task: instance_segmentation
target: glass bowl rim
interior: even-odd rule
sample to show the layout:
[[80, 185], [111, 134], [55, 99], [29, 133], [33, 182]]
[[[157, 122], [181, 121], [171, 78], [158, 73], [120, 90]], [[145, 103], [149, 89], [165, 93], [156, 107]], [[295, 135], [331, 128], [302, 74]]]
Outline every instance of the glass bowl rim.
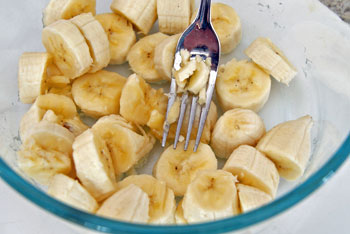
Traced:
[[349, 133], [343, 143], [328, 161], [317, 171], [302, 183], [292, 190], [268, 204], [252, 211], [236, 216], [216, 221], [187, 225], [151, 225], [127, 223], [97, 216], [71, 207], [51, 197], [44, 192], [35, 187], [20, 176], [5, 163], [0, 156], [0, 176], [3, 180], [24, 197], [45, 210], [63, 219], [96, 231], [111, 233], [173, 233], [186, 232], [197, 233], [201, 232], [210, 233], [220, 233], [224, 232], [235, 231], [266, 220], [282, 212], [291, 207], [305, 198], [328, 180], [344, 162], [348, 157], [350, 153], [350, 135]]

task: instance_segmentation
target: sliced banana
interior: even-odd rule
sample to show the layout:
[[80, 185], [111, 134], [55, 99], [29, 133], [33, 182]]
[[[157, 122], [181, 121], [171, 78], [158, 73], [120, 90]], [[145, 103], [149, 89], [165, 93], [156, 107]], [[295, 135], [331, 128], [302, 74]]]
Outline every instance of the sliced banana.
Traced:
[[213, 131], [211, 137], [211, 146], [217, 156], [223, 158], [227, 158], [230, 156], [234, 149], [241, 145], [250, 145], [255, 146], [260, 138], [264, 135], [265, 131], [265, 126], [263, 121], [259, 115], [254, 112], [250, 110], [244, 109], [234, 109], [226, 112], [222, 115], [216, 123]]
[[54, 63], [51, 63], [47, 68], [47, 75], [48, 77], [57, 76], [62, 76], [63, 74]]
[[206, 170], [204, 171], [199, 171], [194, 179], [188, 187], [184, 196], [182, 206], [185, 220], [189, 223], [211, 221], [232, 216], [239, 213], [239, 208], [237, 192], [235, 184], [236, 178], [231, 174], [222, 170]]
[[294, 180], [303, 175], [305, 168], [310, 157], [310, 153], [311, 149], [310, 144], [310, 134], [313, 123], [312, 116], [307, 115], [298, 119], [289, 121], [279, 124], [267, 132], [259, 142], [256, 148], [267, 155], [276, 165], [280, 175], [287, 180]]
[[175, 213], [175, 218], [176, 224], [187, 224], [187, 220], [184, 217], [183, 209], [182, 204], [183, 204], [183, 200], [182, 200], [178, 203]]
[[278, 81], [287, 85], [288, 85], [291, 80], [297, 75], [297, 70], [289, 61], [283, 53], [277, 46], [273, 44], [271, 40], [268, 38], [259, 37], [245, 50], [245, 54], [249, 57], [258, 65]]
[[138, 30], [142, 33], [146, 35], [150, 30], [155, 22], [157, 18], [157, 11], [156, 0], [127, 0], [129, 1], [121, 0], [113, 0], [111, 5], [111, 9], [114, 13], [122, 15], [135, 25]]
[[68, 97], [72, 99], [72, 90], [71, 92], [72, 87], [70, 81], [70, 80], [68, 77], [60, 75], [50, 76], [46, 81], [46, 94], [52, 93], [53, 94], [63, 95]]
[[149, 219], [149, 206], [150, 200], [147, 194], [141, 189], [137, 186], [131, 184], [126, 187], [116, 192], [112, 196], [105, 200], [97, 212], [97, 214], [103, 216], [119, 220], [138, 223], [146, 223]]
[[89, 71], [91, 73], [96, 72], [104, 68], [109, 65], [110, 59], [110, 54], [109, 41], [104, 29], [98, 21], [94, 17], [91, 13], [83, 13], [71, 19], [70, 21], [77, 26], [85, 38], [90, 50], [90, 52], [93, 62]]
[[45, 27], [42, 32], [42, 41], [47, 51], [52, 54], [54, 58], [54, 62], [62, 73], [69, 78], [73, 79], [82, 75], [91, 69], [90, 68], [93, 61], [90, 54], [89, 48], [86, 42], [84, 37], [76, 26], [71, 22], [67, 20], [59, 20]]
[[263, 154], [257, 150], [253, 147], [246, 145], [242, 145], [234, 150], [229, 158], [224, 165], [223, 170], [230, 172], [234, 175], [238, 177], [238, 181], [243, 184], [252, 186], [257, 188], [267, 193], [273, 197], [275, 197], [279, 182], [279, 175], [276, 167], [274, 163]]
[[98, 20], [104, 29], [108, 37], [110, 50], [110, 64], [122, 64], [126, 61], [126, 57], [131, 47], [135, 44], [136, 40], [136, 36], [131, 23], [127, 19], [122, 16], [112, 13], [107, 13], [101, 14], [95, 16], [96, 20]]
[[196, 59], [196, 69], [194, 73], [191, 76], [189, 80], [188, 84], [186, 88], [191, 92], [196, 95], [203, 89], [206, 89], [206, 85], [209, 78], [210, 68], [201, 57], [197, 56]]
[[43, 22], [44, 26], [46, 26], [60, 19], [69, 19], [73, 17], [82, 13], [86, 13], [90, 12], [95, 15], [96, 9], [96, 0], [51, 0], [47, 6], [44, 10], [43, 15]]
[[[217, 170], [217, 160], [214, 153], [209, 145], [201, 143], [198, 148], [196, 152], [194, 152], [191, 150], [184, 151], [184, 142], [180, 142], [175, 150], [173, 149], [173, 145], [169, 146], [161, 155], [153, 169], [153, 173], [156, 178], [160, 180], [165, 181], [168, 187], [174, 190], [175, 196], [183, 196], [185, 193], [188, 186], [195, 177], [198, 171], [205, 170]], [[189, 144], [189, 149], [193, 149], [195, 141], [193, 139]]]
[[167, 79], [166, 77], [162, 77], [157, 71], [155, 67], [154, 59], [155, 51], [156, 46], [164, 40], [170, 36], [168, 36], [159, 32], [154, 34], [146, 36], [135, 43], [131, 48], [127, 56], [127, 59], [132, 70], [137, 74], [142, 77], [149, 82], [154, 82], [162, 80]]
[[86, 211], [91, 212], [95, 212], [98, 208], [98, 204], [96, 200], [90, 194], [78, 181], [71, 178], [63, 174], [56, 174], [50, 182], [47, 193], [52, 196], [59, 200], [77, 208]]
[[175, 214], [176, 205], [174, 193], [171, 189], [166, 186], [165, 182], [160, 181], [149, 175], [136, 175], [134, 176], [130, 176], [118, 183], [118, 191], [121, 189], [133, 184], [141, 188], [148, 195], [149, 199], [149, 218], [148, 223], [157, 224], [171, 224], [175, 222], [174, 214]]
[[75, 102], [84, 113], [88, 115], [96, 118], [112, 114], [119, 114], [119, 102], [121, 95], [122, 89], [127, 79], [117, 73], [104, 70], [102, 70], [92, 74], [86, 74], [74, 80], [72, 87], [72, 91], [73, 97]]
[[45, 92], [45, 84], [47, 77], [47, 68], [52, 62], [52, 56], [48, 53], [42, 53], [38, 52], [34, 53], [26, 52], [21, 55], [19, 62], [18, 75], [18, 79], [19, 97], [22, 103], [27, 103], [25, 104], [33, 103], [37, 97]]
[[257, 208], [264, 205], [272, 200], [272, 197], [268, 194], [256, 188], [242, 184], [237, 184], [238, 195], [240, 203], [240, 207], [242, 212], [247, 212]]

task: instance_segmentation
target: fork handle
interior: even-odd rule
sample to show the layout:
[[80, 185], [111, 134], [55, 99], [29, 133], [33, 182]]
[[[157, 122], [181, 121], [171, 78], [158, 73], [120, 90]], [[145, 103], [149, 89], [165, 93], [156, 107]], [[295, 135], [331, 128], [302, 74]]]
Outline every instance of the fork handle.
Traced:
[[196, 18], [197, 26], [198, 24], [199, 28], [206, 28], [211, 22], [211, 15], [210, 11], [211, 7], [211, 0], [201, 0], [201, 2], [200, 6], [199, 11]]

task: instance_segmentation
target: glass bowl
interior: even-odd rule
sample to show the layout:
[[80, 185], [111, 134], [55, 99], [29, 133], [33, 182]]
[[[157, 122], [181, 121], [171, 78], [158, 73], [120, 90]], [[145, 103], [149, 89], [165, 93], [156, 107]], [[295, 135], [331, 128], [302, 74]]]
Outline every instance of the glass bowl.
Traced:
[[[298, 75], [288, 87], [273, 80], [270, 99], [260, 113], [268, 129], [278, 123], [308, 114], [312, 116], [315, 122], [312, 132], [312, 155], [304, 176], [293, 183], [281, 180], [276, 200], [262, 207], [241, 215], [217, 221], [183, 226], [157, 226], [126, 223], [100, 217], [70, 207], [46, 195], [45, 189], [21, 173], [16, 164], [16, 152], [21, 144], [18, 132], [20, 119], [30, 106], [18, 102], [17, 67], [19, 56], [26, 51], [44, 51], [41, 41], [41, 13], [48, 1], [27, 1], [15, 0], [9, 2], [0, 9], [2, 33], [0, 40], [1, 61], [0, 112], [0, 176], [12, 187], [25, 197], [44, 209], [66, 220], [90, 229], [104, 232], [161, 233], [197, 232], [216, 233], [232, 231], [251, 226], [268, 219], [293, 206], [326, 182], [329, 178], [349, 156], [350, 148], [350, 65], [350, 27], [316, 0], [297, 0], [293, 1], [283, 0], [250, 0], [246, 1], [232, 0], [220, 0], [234, 7], [241, 18], [243, 31], [243, 40], [233, 54], [222, 56], [221, 62], [224, 63], [234, 57], [238, 59], [247, 59], [242, 51], [258, 36], [270, 37], [286, 54], [299, 71]], [[137, 171], [141, 173], [150, 173], [154, 162], [161, 151], [158, 144], [152, 152], [145, 167]], [[127, 76], [131, 73], [127, 65], [109, 67], [108, 69]], [[109, 12], [109, 2], [98, 2], [97, 13]], [[159, 84], [154, 87], [166, 87], [168, 84]]]

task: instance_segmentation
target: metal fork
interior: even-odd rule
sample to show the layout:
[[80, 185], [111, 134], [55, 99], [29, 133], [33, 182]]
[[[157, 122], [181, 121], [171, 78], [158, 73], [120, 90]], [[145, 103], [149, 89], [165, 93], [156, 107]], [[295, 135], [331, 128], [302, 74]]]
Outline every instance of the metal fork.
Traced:
[[[210, 12], [211, 0], [201, 0], [200, 8], [194, 21], [183, 33], [178, 42], [176, 49], [174, 63], [173, 67], [175, 71], [180, 70], [182, 57], [181, 59], [180, 51], [183, 49], [189, 50], [191, 56], [190, 59], [194, 59], [198, 55], [204, 59], [211, 58], [211, 69], [207, 85], [206, 98], [206, 102], [201, 107], [199, 124], [195, 144], [193, 151], [196, 152], [198, 147], [209, 110], [211, 101], [213, 94], [217, 75], [217, 71], [220, 57], [220, 43], [216, 33], [211, 23], [211, 16]], [[170, 109], [174, 103], [177, 95], [177, 85], [173, 74], [172, 77], [165, 121], [163, 131], [162, 147], [165, 147], [166, 142], [170, 127], [170, 125], [167, 121]], [[179, 140], [182, 125], [187, 105], [187, 101], [190, 95], [186, 90], [182, 95], [181, 100], [180, 113], [178, 119], [176, 133], [174, 143], [174, 149], [176, 148]], [[192, 98], [189, 121], [188, 125], [184, 150], [187, 150], [193, 125], [195, 119], [198, 97], [194, 95]]]

